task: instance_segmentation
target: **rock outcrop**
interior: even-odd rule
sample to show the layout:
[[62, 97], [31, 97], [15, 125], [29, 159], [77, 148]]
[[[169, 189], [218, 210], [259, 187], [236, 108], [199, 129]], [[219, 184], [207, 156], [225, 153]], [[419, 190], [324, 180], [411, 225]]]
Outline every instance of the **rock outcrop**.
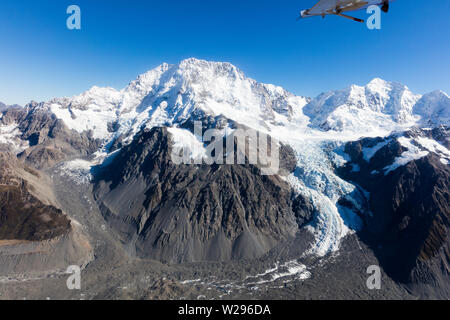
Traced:
[[[450, 241], [449, 237], [450, 217], [450, 193], [449, 188], [450, 170], [439, 152], [424, 153], [422, 157], [412, 161], [391, 171], [386, 169], [408, 149], [398, 142], [398, 134], [384, 139], [367, 139], [347, 144], [346, 151], [353, 160], [339, 171], [344, 178], [355, 182], [370, 193], [369, 206], [372, 214], [362, 215], [366, 223], [363, 238], [373, 245], [374, 249], [385, 269], [393, 279], [412, 286], [420, 293], [427, 294], [429, 288], [434, 288], [434, 294], [445, 298], [450, 292], [449, 280], [450, 266]], [[405, 133], [404, 138], [410, 139], [419, 149], [421, 144], [414, 142], [420, 138], [440, 138], [442, 142], [448, 139], [447, 129], [443, 128], [432, 130], [415, 130]], [[386, 144], [369, 159], [364, 158], [367, 148], [374, 150], [374, 146]]]
[[[105, 217], [122, 236], [122, 240], [136, 251], [137, 255], [168, 262], [217, 261], [259, 257], [277, 244], [294, 236], [298, 228], [295, 215], [290, 186], [277, 176], [262, 176], [258, 167], [249, 165], [175, 165], [171, 160], [172, 143], [170, 133], [164, 128], [156, 128], [139, 134], [130, 145], [124, 147], [108, 165], [99, 169], [95, 190], [95, 195]], [[297, 212], [301, 213], [301, 202], [297, 202]], [[306, 213], [305, 218], [312, 217]], [[303, 205], [304, 211], [309, 209]]]

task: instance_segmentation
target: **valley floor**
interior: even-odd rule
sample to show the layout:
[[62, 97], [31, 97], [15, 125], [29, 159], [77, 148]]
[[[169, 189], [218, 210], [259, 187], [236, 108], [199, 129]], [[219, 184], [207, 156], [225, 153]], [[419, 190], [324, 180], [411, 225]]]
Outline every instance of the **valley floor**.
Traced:
[[356, 235], [349, 236], [343, 241], [341, 249], [338, 254], [319, 259], [304, 255], [311, 245], [314, 236], [304, 229], [299, 233], [296, 239], [275, 249], [256, 261], [244, 261], [225, 263], [200, 263], [177, 265], [166, 265], [155, 261], [136, 259], [133, 255], [133, 251], [123, 247], [113, 235], [99, 211], [91, 195], [89, 184], [76, 184], [68, 178], [53, 173], [54, 188], [60, 205], [71, 218], [80, 223], [94, 250], [94, 258], [81, 273], [82, 290], [68, 290], [66, 283], [69, 275], [60, 272], [39, 277], [14, 279], [0, 278], [0, 299], [50, 299], [55, 300], [130, 299], [256, 299], [418, 299], [383, 273], [381, 290], [369, 290], [365, 284], [369, 275], [365, 272], [370, 265], [377, 265], [377, 260], [370, 249], [358, 240]]

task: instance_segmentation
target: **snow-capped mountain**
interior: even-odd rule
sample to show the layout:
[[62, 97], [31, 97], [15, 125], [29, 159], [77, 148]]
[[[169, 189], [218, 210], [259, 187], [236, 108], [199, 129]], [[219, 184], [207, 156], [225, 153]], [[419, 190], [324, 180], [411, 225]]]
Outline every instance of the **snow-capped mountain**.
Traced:
[[[413, 93], [404, 85], [375, 79], [363, 87], [354, 85], [347, 89], [325, 93], [314, 99], [296, 96], [277, 86], [259, 83], [246, 77], [239, 69], [228, 63], [211, 62], [194, 59], [188, 59], [174, 65], [164, 64], [140, 76], [122, 90], [94, 87], [78, 96], [67, 98], [57, 98], [45, 103], [31, 104], [26, 107], [27, 113], [48, 112], [61, 121], [70, 129], [98, 140], [102, 144], [101, 155], [91, 165], [98, 164], [112, 151], [107, 148], [120, 138], [122, 146], [131, 143], [134, 136], [144, 128], [180, 126], [191, 117], [220, 116], [266, 133], [294, 148], [298, 159], [298, 170], [287, 179], [294, 189], [310, 198], [320, 210], [317, 220], [318, 240], [316, 252], [322, 255], [338, 249], [340, 239], [348, 233], [348, 225], [355, 229], [360, 224], [357, 216], [348, 212], [344, 215], [340, 213], [337, 203], [342, 196], [352, 193], [357, 198], [362, 196], [356, 193], [354, 186], [334, 174], [334, 166], [345, 161], [339, 153], [329, 151], [343, 143], [367, 136], [385, 136], [396, 130], [405, 130], [416, 125], [448, 124], [449, 96], [441, 91], [422, 96]], [[192, 134], [184, 129], [172, 137], [177, 145], [185, 145], [182, 131], [191, 138]], [[17, 131], [18, 123], [8, 123], [8, 127], [2, 127], [1, 132], [18, 135]], [[64, 166], [73, 169], [78, 177], [83, 170], [89, 174], [89, 165], [83, 162], [81, 170], [72, 164]]]
[[311, 124], [316, 127], [326, 130], [345, 131], [353, 131], [362, 134], [367, 134], [371, 131], [388, 132], [395, 128], [403, 128], [412, 126], [419, 120], [420, 114], [413, 114], [413, 108], [422, 96], [413, 93], [405, 86], [401, 84], [389, 82], [376, 78], [364, 87], [354, 85], [343, 90], [327, 92], [312, 100], [305, 108], [305, 112], [311, 119]]
[[[123, 134], [132, 137], [144, 125], [149, 127], [181, 123], [198, 111], [213, 115], [221, 114], [228, 118], [246, 123], [265, 121], [289, 120], [296, 117], [308, 100], [303, 97], [296, 97], [280, 87], [260, 83], [245, 77], [243, 73], [231, 64], [188, 59], [174, 65], [164, 64], [140, 76], [121, 91], [110, 88], [102, 88], [94, 87], [81, 95], [70, 98], [58, 98], [42, 104], [39, 107], [49, 110], [65, 122], [68, 127], [79, 132], [92, 130], [95, 138], [108, 139]], [[113, 134], [108, 128], [108, 124], [114, 123], [117, 130]]]
[[[356, 174], [374, 157], [380, 157], [380, 152], [388, 154], [381, 168], [372, 169], [374, 177], [393, 177], [399, 171], [410, 170], [415, 162], [432, 160], [437, 172], [446, 172], [450, 156], [447, 130], [439, 126], [449, 126], [450, 99], [446, 93], [439, 91], [421, 96], [413, 93], [404, 85], [375, 79], [365, 86], [352, 86], [346, 89], [324, 93], [313, 99], [294, 95], [280, 87], [255, 81], [231, 64], [188, 59], [174, 65], [164, 64], [140, 76], [122, 90], [95, 87], [75, 97], [58, 98], [42, 103], [31, 103], [24, 108], [2, 111], [0, 117], [0, 145], [6, 145], [24, 161], [47, 169], [56, 165], [57, 172], [70, 177], [80, 184], [89, 183], [95, 168], [111, 165], [117, 175], [111, 185], [110, 174], [96, 187], [99, 204], [105, 217], [120, 217], [110, 223], [116, 227], [122, 219], [131, 223], [120, 228], [126, 239], [137, 239], [133, 226], [162, 246], [170, 242], [165, 228], [177, 228], [180, 241], [170, 244], [175, 257], [185, 233], [194, 230], [176, 223], [162, 220], [155, 233], [150, 232], [150, 208], [162, 210], [155, 205], [163, 200], [174, 214], [174, 202], [192, 215], [201, 212], [204, 222], [214, 218], [208, 215], [209, 207], [221, 208], [224, 202], [216, 202], [220, 189], [203, 183], [206, 175], [210, 181], [225, 182], [230, 190], [245, 190], [253, 186], [255, 193], [265, 194], [267, 185], [284, 188], [288, 185], [291, 191], [283, 193], [286, 201], [279, 203], [267, 195], [271, 208], [261, 208], [257, 198], [246, 204], [250, 197], [235, 191], [228, 204], [237, 212], [223, 212], [228, 235], [246, 238], [242, 257], [251, 252], [265, 253], [284, 234], [291, 234], [290, 222], [313, 216], [314, 220], [306, 227], [314, 233], [315, 241], [306, 253], [321, 257], [339, 251], [343, 238], [364, 228], [365, 216], [372, 214], [369, 202], [371, 195], [366, 189], [339, 174], [336, 169], [347, 164], [349, 175]], [[189, 121], [219, 118], [266, 133], [293, 149], [288, 156], [294, 159], [293, 169], [288, 176], [269, 184], [256, 177], [254, 171], [229, 168], [222, 172], [224, 179], [218, 179], [215, 171], [180, 168], [173, 169], [167, 157], [170, 139], [174, 146], [188, 147], [196, 137], [187, 129]], [[221, 241], [221, 247], [227, 250], [226, 258], [233, 256], [234, 243], [221, 234], [217, 235], [223, 223], [215, 221], [216, 229], [207, 232], [199, 225], [194, 247], [205, 251], [202, 257], [211, 257], [209, 249], [212, 243], [199, 245], [205, 234], [209, 241]], [[364, 161], [358, 163], [347, 154], [347, 145], [364, 137], [381, 137], [357, 145]], [[242, 207], [267, 213], [255, 218], [249, 229], [238, 214]], [[437, 135], [404, 136], [399, 134], [417, 126], [439, 130]], [[242, 185], [234, 185], [239, 179], [228, 179], [237, 172], [248, 178]], [[284, 218], [284, 229], [280, 231], [273, 219], [274, 214]], [[292, 203], [301, 203], [299, 216], [293, 216]], [[175, 186], [182, 195], [173, 199], [169, 197]], [[165, 248], [159, 248], [152, 257], [163, 257]], [[151, 247], [143, 240], [140, 250], [145, 251]], [[192, 190], [204, 192], [208, 194], [191, 194]], [[166, 132], [155, 127], [171, 127]], [[196, 257], [193, 253], [180, 260]], [[193, 183], [188, 189], [183, 183]], [[395, 152], [388, 152], [394, 144]], [[286, 195], [292, 191], [293, 199]], [[184, 217], [183, 213], [173, 221]]]
[[416, 114], [421, 115], [421, 126], [429, 126], [433, 127], [437, 125], [443, 125], [450, 126], [450, 97], [445, 92], [441, 91], [435, 91], [424, 95], [416, 104], [413, 109], [413, 113]]

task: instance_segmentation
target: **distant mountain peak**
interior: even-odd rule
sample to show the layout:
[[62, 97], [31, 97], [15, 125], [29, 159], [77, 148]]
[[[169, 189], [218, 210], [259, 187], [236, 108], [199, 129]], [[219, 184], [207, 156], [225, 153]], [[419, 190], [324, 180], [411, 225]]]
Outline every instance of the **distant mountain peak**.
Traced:
[[383, 79], [379, 78], [375, 78], [371, 80], [365, 87], [371, 89], [375, 89], [375, 91], [378, 91], [379, 89], [383, 89], [390, 86], [391, 82], [389, 82]]
[[414, 107], [413, 112], [421, 116], [421, 121], [422, 125], [427, 126], [445, 125], [450, 126], [450, 98], [448, 94], [439, 90], [437, 90], [430, 93], [423, 95]]
[[[92, 130], [94, 138], [107, 140], [119, 134], [125, 134], [130, 138], [144, 126], [150, 127], [179, 124], [189, 118], [194, 111], [214, 116], [222, 115], [231, 120], [239, 120], [248, 125], [254, 124], [258, 126], [266, 122], [287, 121], [301, 115], [301, 109], [310, 99], [303, 97], [298, 97], [278, 86], [260, 83], [250, 78], [229, 62], [215, 62], [190, 58], [173, 65], [165, 63], [139, 76], [121, 91], [111, 88], [103, 88], [95, 86], [82, 94], [72, 97], [56, 98], [39, 106], [49, 110], [65, 122], [68, 127], [79, 132]], [[116, 123], [117, 132], [110, 132], [111, 123]]]
[[413, 126], [417, 121], [418, 115], [413, 113], [413, 108], [422, 96], [414, 93], [406, 86], [400, 83], [387, 81], [376, 77], [364, 86], [353, 85], [343, 90], [332, 91], [325, 93], [314, 99], [305, 107], [304, 111], [311, 119], [311, 125], [325, 130], [346, 131], [358, 132], [362, 134], [368, 134], [371, 132], [379, 134], [382, 132], [389, 133], [395, 128]]

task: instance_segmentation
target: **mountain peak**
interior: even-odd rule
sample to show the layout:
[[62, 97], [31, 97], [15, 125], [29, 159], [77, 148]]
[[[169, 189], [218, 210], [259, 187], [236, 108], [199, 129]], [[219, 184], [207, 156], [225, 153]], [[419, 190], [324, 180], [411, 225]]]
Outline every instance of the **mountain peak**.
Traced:
[[140, 75], [123, 90], [126, 92], [137, 92], [140, 99], [154, 90], [167, 89], [172, 86], [180, 87], [180, 89], [189, 87], [196, 84], [217, 82], [219, 78], [245, 79], [245, 75], [236, 67], [230, 63], [226, 62], [217, 62], [202, 60], [194, 58], [188, 58], [176, 64], [172, 64], [164, 63], [159, 66]]
[[180, 69], [183, 69], [191, 67], [203, 68], [214, 67], [227, 67], [230, 69], [237, 69], [234, 65], [228, 62], [223, 62], [206, 60], [194, 58], [193, 57], [191, 58], [185, 59], [179, 62], [177, 65]]
[[244, 73], [231, 63], [227, 62], [220, 62], [201, 60], [194, 58], [190, 58], [182, 61], [175, 66], [176, 71], [175, 72], [181, 76], [186, 82], [190, 82], [197, 83], [203, 81], [209, 82], [211, 81], [215, 81], [221, 78], [239, 79], [242, 80], [246, 79]]
[[213, 116], [221, 115], [231, 120], [239, 120], [249, 124], [259, 125], [266, 122], [285, 122], [300, 114], [307, 101], [304, 97], [297, 97], [278, 86], [260, 83], [246, 76], [235, 66], [227, 62], [215, 62], [190, 58], [173, 65], [165, 63], [139, 76], [125, 88], [119, 91], [111, 88], [94, 87], [84, 93], [71, 98], [58, 98], [45, 103], [43, 107], [49, 109], [70, 128], [80, 132], [92, 130], [95, 138], [110, 139], [112, 134], [108, 129], [108, 124], [115, 123], [121, 130], [113, 134], [124, 134], [129, 138], [143, 126], [154, 126], [177, 125], [191, 117], [195, 111]]
[[389, 91], [410, 91], [408, 87], [402, 83], [389, 81], [379, 78], [374, 78], [364, 87], [368, 89], [373, 92], [385, 93]]
[[414, 107], [413, 112], [421, 116], [423, 126], [424, 125], [429, 125], [433, 126], [441, 124], [450, 125], [450, 98], [447, 93], [440, 90], [437, 90], [430, 93], [423, 95], [421, 99], [417, 103]]
[[371, 86], [384, 86], [388, 85], [389, 82], [383, 79], [377, 77], [373, 79], [366, 85]]
[[332, 91], [321, 95], [317, 98], [312, 100], [310, 104], [305, 107], [304, 111], [311, 119], [311, 123], [313, 127], [319, 127], [326, 130], [347, 131], [357, 132], [361, 134], [383, 133], [387, 133], [391, 131], [396, 127], [403, 127], [409, 125], [413, 125], [417, 120], [412, 111], [413, 107], [421, 97], [411, 92], [408, 87], [400, 83], [386, 81], [380, 78], [375, 78], [369, 82], [366, 86], [361, 86], [353, 85], [344, 90]]

